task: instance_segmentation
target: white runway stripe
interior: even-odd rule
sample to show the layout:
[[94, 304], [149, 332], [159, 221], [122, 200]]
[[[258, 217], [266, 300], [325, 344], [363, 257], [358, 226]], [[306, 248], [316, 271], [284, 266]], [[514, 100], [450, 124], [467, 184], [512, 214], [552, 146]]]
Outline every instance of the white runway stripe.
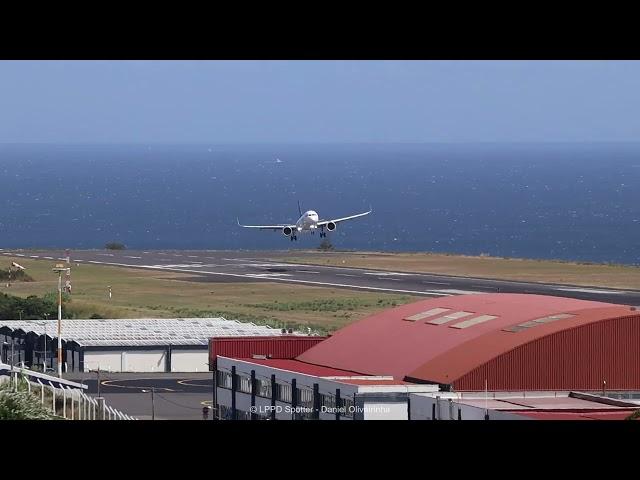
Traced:
[[[435, 296], [451, 296], [447, 294], [435, 291], [421, 291], [375, 287], [370, 287], [355, 285], [305, 280], [300, 280], [296, 279], [271, 276], [266, 278], [262, 277], [257, 277], [251, 274], [237, 274], [217, 272], [181, 269], [174, 269], [178, 272], [203, 273], [212, 275], [229, 276], [239, 278], [261, 278], [267, 280], [314, 285], [351, 288], [365, 290], [379, 291], [397, 293], [404, 293]], [[136, 265], [112, 262], [99, 262], [93, 261], [93, 263], [99, 263], [107, 265], [112, 265], [124, 267], [154, 269], [158, 270], [162, 268], [143, 265]]]
[[608, 290], [604, 290], [584, 288], [556, 288], [556, 290], [566, 291], [573, 292], [592, 293], [605, 294], [623, 294], [628, 293], [623, 291]]

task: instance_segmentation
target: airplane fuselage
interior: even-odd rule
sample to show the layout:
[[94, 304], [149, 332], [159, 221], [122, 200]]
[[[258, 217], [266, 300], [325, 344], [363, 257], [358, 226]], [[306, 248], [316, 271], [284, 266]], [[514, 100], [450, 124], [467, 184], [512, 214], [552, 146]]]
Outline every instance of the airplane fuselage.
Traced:
[[296, 228], [298, 232], [309, 231], [314, 231], [318, 228], [317, 225], [319, 218], [317, 212], [310, 210], [304, 213], [296, 222]]

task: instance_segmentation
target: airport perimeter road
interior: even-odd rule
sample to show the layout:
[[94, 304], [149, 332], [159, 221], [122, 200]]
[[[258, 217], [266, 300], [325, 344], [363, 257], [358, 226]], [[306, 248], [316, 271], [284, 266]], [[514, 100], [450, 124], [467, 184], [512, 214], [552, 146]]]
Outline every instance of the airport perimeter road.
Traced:
[[[212, 373], [139, 373], [115, 373], [101, 372], [100, 395], [104, 397], [108, 405], [141, 420], [148, 420], [152, 418], [152, 400], [150, 391], [153, 386], [155, 391], [153, 400], [156, 420], [203, 420], [202, 408], [212, 404], [213, 386]], [[97, 393], [97, 378], [95, 373], [70, 373], [64, 377], [71, 380], [80, 381], [89, 387], [88, 393], [95, 397]]]
[[[277, 256], [285, 258], [289, 255], [304, 258], [305, 252], [191, 251], [129, 251], [84, 250], [71, 252], [72, 262], [181, 272], [193, 274], [193, 281], [230, 282], [259, 282], [264, 281], [315, 286], [418, 295], [433, 297], [479, 293], [526, 293], [552, 295], [638, 306], [640, 305], [640, 291], [496, 280], [428, 274], [419, 274], [351, 268], [308, 265], [298, 263], [274, 262], [269, 257]], [[1, 250], [2, 255], [49, 260], [64, 260], [62, 251], [35, 251]]]

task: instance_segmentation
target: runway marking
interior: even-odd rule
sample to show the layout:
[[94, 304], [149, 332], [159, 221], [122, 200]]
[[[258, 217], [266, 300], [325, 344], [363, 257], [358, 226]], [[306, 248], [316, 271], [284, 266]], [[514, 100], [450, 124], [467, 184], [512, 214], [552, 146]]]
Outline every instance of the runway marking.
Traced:
[[285, 276], [291, 276], [290, 274], [276, 273], [266, 273], [262, 274], [247, 274], [243, 275], [244, 277], [261, 278], [273, 278]]
[[124, 256], [124, 258], [138, 259], [142, 259], [141, 258], [140, 256]]
[[358, 275], [346, 274], [336, 274], [336, 276], [353, 277], [358, 277]]
[[53, 257], [47, 256], [42, 257], [45, 259], [48, 259], [53, 260]]
[[25, 255], [24, 254], [20, 254], [16, 253], [15, 256], [24, 257]]
[[114, 254], [102, 253], [96, 254], [99, 256], [105, 256], [114, 257]]
[[427, 284], [444, 285], [450, 285], [449, 283], [443, 282], [439, 282], [425, 281], [420, 282], [423, 283]]
[[319, 274], [321, 272], [316, 271], [302, 270], [296, 270], [296, 272], [305, 273]]
[[[203, 273], [212, 275], [229, 276], [239, 278], [257, 278], [266, 280], [316, 285], [351, 288], [365, 290], [405, 293], [412, 293], [421, 295], [442, 296], [450, 296], [449, 294], [438, 292], [440, 291], [420, 291], [400, 289], [394, 289], [378, 287], [371, 287], [355, 285], [314, 281], [288, 278], [274, 277], [264, 277], [253, 274], [238, 274], [218, 272], [181, 269], [173, 269], [178, 272]], [[107, 265], [111, 265], [132, 268], [144, 268], [157, 270], [160, 268], [144, 265], [138, 265], [110, 262], [93, 262]]]
[[213, 265], [193, 264], [158, 264], [154, 265], [147, 265], [147, 267], [152, 268], [166, 269], [171, 268], [196, 268], [207, 267], [226, 266], [224, 265]]
[[177, 257], [181, 257], [184, 255], [178, 254], [173, 254], [173, 256]]
[[31, 255], [30, 258], [39, 258], [39, 256], [37, 255]]
[[363, 274], [370, 275], [389, 276], [408, 276], [411, 275], [407, 273], [389, 272], [366, 272]]
[[377, 277], [378, 280], [389, 281], [402, 281], [401, 279], [385, 278]]
[[473, 294], [483, 294], [484, 292], [469, 291], [465, 290], [449, 289], [444, 289], [439, 291], [450, 293], [454, 295]]
[[145, 251], [141, 252], [144, 254], [148, 254], [151, 252]]
[[621, 291], [603, 290], [584, 288], [554, 288], [557, 290], [575, 292], [588, 293], [611, 294], [624, 294], [628, 292]]

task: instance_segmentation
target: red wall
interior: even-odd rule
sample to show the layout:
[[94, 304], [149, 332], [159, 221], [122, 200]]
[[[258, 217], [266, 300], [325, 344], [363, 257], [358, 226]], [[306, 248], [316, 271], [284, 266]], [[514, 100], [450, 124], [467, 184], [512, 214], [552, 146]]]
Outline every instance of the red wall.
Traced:
[[454, 389], [460, 391], [482, 391], [485, 387], [485, 378], [491, 391], [544, 390], [602, 390], [604, 379], [608, 390], [640, 390], [640, 316], [630, 316], [602, 321], [561, 331], [525, 344], [491, 360], [453, 382]]
[[218, 337], [210, 338], [209, 343], [209, 365], [215, 365], [216, 355], [234, 358], [250, 358], [254, 355], [267, 355], [271, 358], [286, 359], [293, 359], [308, 349], [326, 339], [328, 337], [312, 336], [284, 336], [250, 337]]

